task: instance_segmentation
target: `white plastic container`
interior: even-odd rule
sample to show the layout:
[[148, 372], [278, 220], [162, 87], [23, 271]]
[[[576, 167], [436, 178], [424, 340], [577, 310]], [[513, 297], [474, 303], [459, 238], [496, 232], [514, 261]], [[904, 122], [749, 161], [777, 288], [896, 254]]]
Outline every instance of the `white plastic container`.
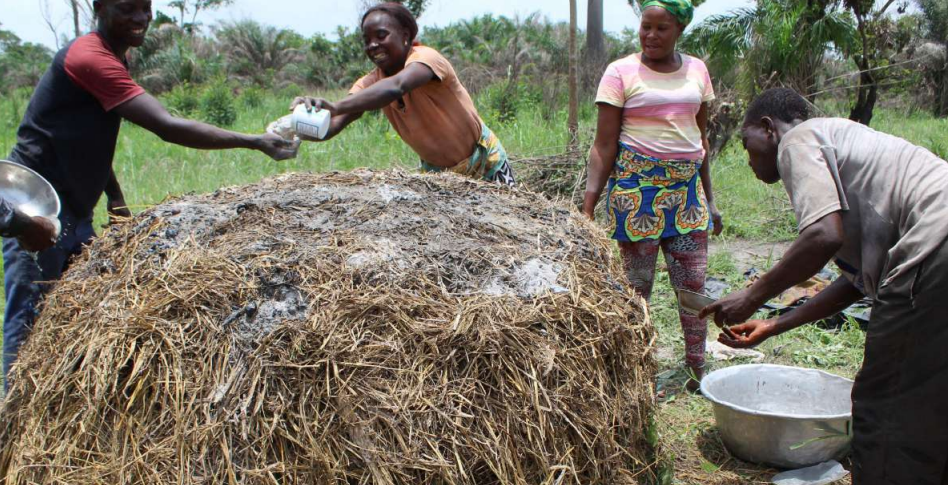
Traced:
[[297, 134], [312, 138], [323, 139], [326, 135], [329, 129], [331, 118], [330, 113], [326, 110], [316, 110], [308, 112], [304, 104], [299, 104], [293, 111], [291, 118], [291, 127]]

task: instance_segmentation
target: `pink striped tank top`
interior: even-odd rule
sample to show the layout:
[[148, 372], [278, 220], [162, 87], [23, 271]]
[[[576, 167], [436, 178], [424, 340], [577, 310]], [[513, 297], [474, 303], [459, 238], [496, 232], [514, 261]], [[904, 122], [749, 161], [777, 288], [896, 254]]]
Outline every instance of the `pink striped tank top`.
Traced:
[[640, 54], [633, 54], [610, 64], [602, 77], [595, 102], [623, 108], [623, 113], [620, 141], [645, 154], [664, 159], [702, 159], [704, 155], [700, 132], [696, 119], [701, 104], [714, 99], [714, 93], [708, 70], [702, 60], [681, 53], [682, 66], [673, 73], [662, 73], [652, 70], [641, 62]]

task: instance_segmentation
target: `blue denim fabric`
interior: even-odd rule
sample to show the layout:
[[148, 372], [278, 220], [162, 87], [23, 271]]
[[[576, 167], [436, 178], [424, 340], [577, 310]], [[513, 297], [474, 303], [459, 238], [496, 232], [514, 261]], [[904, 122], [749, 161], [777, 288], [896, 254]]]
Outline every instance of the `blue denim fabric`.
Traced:
[[4, 382], [4, 390], [8, 388], [7, 376], [20, 347], [29, 335], [36, 315], [36, 307], [44, 293], [49, 290], [52, 283], [59, 279], [68, 266], [71, 257], [80, 253], [83, 245], [89, 242], [95, 235], [92, 225], [92, 217], [77, 218], [65, 207], [59, 217], [62, 227], [62, 235], [54, 246], [35, 255], [22, 249], [15, 238], [4, 238], [2, 248], [3, 256], [6, 305], [3, 324], [3, 356], [2, 367]]

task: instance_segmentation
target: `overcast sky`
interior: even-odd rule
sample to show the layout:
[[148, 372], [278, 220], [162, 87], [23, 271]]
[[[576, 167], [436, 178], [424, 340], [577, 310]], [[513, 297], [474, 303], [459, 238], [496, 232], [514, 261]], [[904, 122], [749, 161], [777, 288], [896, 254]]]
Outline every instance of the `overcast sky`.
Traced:
[[[232, 6], [200, 15], [199, 21], [209, 25], [222, 20], [254, 19], [265, 24], [292, 29], [307, 36], [320, 32], [332, 35], [338, 25], [356, 28], [361, 0], [235, 0]], [[554, 21], [569, 19], [569, 0], [432, 0], [431, 5], [421, 18], [421, 26], [443, 26], [454, 21], [488, 13], [511, 17], [515, 15], [525, 16], [538, 11]], [[0, 0], [0, 23], [3, 29], [11, 30], [23, 40], [42, 43], [55, 48], [55, 38], [44, 19], [44, 4], [52, 21], [60, 33], [69, 34], [72, 30], [68, 0]], [[618, 32], [627, 27], [634, 27], [638, 22], [626, 0], [604, 0], [604, 24], [607, 31]], [[696, 22], [710, 15], [753, 4], [751, 0], [709, 0], [696, 11]], [[153, 0], [154, 8], [173, 16], [175, 12], [167, 7], [168, 0]], [[585, 28], [586, 14], [586, 1], [578, 0], [580, 28]]]

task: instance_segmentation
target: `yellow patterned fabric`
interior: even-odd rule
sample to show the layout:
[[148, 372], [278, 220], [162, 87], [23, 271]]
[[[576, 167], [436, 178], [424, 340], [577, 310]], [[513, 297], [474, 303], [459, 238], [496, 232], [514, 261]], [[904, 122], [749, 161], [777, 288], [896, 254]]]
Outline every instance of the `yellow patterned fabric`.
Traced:
[[482, 134], [471, 157], [452, 167], [445, 168], [432, 165], [422, 160], [421, 167], [423, 171], [433, 172], [448, 171], [488, 181], [494, 181], [498, 172], [503, 169], [507, 163], [508, 159], [505, 149], [497, 137], [486, 125], [482, 125]]
[[621, 241], [636, 241], [674, 237], [697, 231], [705, 231], [711, 228], [710, 217], [698, 170], [701, 166], [702, 160], [665, 160], [642, 154], [622, 143], [608, 186], [608, 215], [613, 231], [612, 238]]

